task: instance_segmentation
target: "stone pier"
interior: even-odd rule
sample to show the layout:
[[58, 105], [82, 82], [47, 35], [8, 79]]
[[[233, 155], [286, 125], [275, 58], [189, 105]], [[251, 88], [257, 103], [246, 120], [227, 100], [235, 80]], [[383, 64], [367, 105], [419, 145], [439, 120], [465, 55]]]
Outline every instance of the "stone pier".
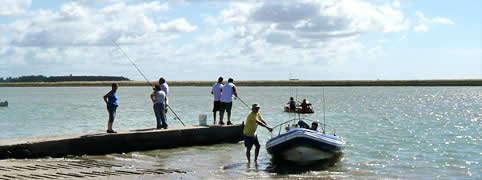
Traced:
[[0, 140], [0, 159], [14, 158], [18, 159], [29, 158], [52, 157], [63, 157], [69, 155], [100, 155], [114, 153], [125, 153], [135, 151], [141, 151], [179, 147], [225, 143], [235, 143], [243, 140], [243, 125], [239, 125], [217, 126], [219, 125], [209, 126], [194, 126], [170, 128], [166, 130], [148, 129], [121, 131], [115, 134], [99, 133], [68, 135], [32, 138], [10, 139]]

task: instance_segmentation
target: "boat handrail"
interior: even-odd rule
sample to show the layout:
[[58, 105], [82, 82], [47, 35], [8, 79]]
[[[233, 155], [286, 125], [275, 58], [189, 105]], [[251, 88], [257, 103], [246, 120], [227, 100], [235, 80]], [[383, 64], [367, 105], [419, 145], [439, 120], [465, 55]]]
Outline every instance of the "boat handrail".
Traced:
[[323, 125], [323, 123], [322, 123], [317, 120], [310, 119], [306, 118], [294, 118], [289, 120], [288, 120], [282, 123], [278, 124], [274, 126], [273, 125], [273, 129], [277, 128], [277, 127], [288, 123], [291, 122], [299, 120], [306, 120], [311, 122], [318, 121], [320, 127], [320, 125]]
[[[319, 125], [319, 126], [323, 127], [323, 126], [320, 126], [324, 124], [322, 123], [317, 120], [316, 120], [305, 118], [297, 117], [299, 118], [294, 118], [284, 122], [272, 127], [273, 130], [279, 127], [279, 130], [278, 135], [280, 135], [282, 127], [282, 125], [289, 124], [287, 123], [293, 122], [293, 123], [300, 120], [306, 121], [310, 121], [312, 122], [317, 121]], [[271, 139], [273, 136], [273, 132], [271, 132]], [[324, 127], [328, 127], [329, 126], [324, 126]], [[324, 133], [325, 133], [324, 129], [323, 132]]]

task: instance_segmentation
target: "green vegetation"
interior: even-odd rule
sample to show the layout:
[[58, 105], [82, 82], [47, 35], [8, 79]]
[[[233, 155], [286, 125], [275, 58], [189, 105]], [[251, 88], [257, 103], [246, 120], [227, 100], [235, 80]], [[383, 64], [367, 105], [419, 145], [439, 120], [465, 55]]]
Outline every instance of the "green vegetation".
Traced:
[[129, 81], [129, 79], [124, 77], [114, 76], [71, 76], [73, 75], [67, 76], [52, 76], [48, 77], [40, 75], [36, 76], [32, 75], [32, 76], [10, 77], [5, 78], [1, 77], [0, 78], [0, 82], [14, 83], [19, 82], [59, 82], [80, 81]]
[[[236, 86], [482, 86], [482, 79], [468, 79], [464, 80], [290, 80], [282, 80], [278, 81], [270, 80], [244, 81], [235, 81]], [[113, 82], [117, 82], [121, 86], [149, 86], [148, 82], [142, 81], [95, 81], [91, 82], [81, 81], [71, 81], [69, 82], [28, 82], [6, 83], [0, 83], [0, 87], [46, 87], [69, 86], [110, 86]], [[170, 86], [212, 86], [216, 81], [168, 81]], [[153, 81], [152, 84], [158, 83], [157, 81]]]

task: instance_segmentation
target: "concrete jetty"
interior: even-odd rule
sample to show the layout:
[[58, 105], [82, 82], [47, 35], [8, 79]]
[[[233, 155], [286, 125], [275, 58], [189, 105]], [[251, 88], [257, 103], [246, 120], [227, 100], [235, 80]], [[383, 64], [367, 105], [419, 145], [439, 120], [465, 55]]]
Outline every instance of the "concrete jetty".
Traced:
[[63, 157], [69, 155], [98, 155], [114, 153], [121, 153], [179, 147], [225, 143], [235, 143], [243, 140], [243, 125], [239, 124], [238, 125], [218, 126], [219, 125], [207, 126], [194, 126], [171, 128], [166, 130], [146, 129], [123, 131], [114, 134], [100, 133], [83, 134], [30, 138], [12, 139], [0, 140], [0, 159], [15, 158], [19, 159], [28, 158], [51, 157]]

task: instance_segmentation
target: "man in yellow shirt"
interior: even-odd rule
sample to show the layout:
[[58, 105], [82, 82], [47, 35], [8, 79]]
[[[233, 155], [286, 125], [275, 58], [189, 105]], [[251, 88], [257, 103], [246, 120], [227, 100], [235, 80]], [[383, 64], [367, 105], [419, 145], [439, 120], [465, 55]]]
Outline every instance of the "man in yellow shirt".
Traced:
[[259, 108], [258, 104], [253, 104], [252, 107], [252, 112], [248, 115], [245, 126], [243, 130], [244, 139], [244, 143], [246, 148], [246, 156], [248, 160], [248, 164], [250, 161], [250, 151], [254, 143], [255, 147], [255, 157], [254, 161], [257, 162], [260, 146], [256, 133], [256, 131], [258, 124], [266, 128], [267, 128], [271, 133], [273, 129], [269, 127], [266, 123], [262, 118], [260, 113], [259, 112], [260, 106]]

